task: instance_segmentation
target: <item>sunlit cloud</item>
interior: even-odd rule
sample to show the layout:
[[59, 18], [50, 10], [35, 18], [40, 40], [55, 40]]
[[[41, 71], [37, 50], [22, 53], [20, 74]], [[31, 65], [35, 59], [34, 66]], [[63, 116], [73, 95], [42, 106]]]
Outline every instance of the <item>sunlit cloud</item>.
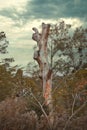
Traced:
[[[0, 9], [5, 8], [11, 7], [12, 6], [21, 8], [20, 5], [22, 6], [22, 7], [26, 4], [27, 0], [7, 0], [3, 1], [5, 0], [0, 0]], [[28, 1], [29, 1], [30, 0], [28, 0]]]

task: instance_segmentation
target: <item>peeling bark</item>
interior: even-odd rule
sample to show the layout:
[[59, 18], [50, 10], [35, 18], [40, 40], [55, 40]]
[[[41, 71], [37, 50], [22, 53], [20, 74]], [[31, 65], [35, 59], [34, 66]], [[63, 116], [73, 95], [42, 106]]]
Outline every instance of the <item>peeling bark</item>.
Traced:
[[40, 70], [40, 78], [42, 79], [43, 87], [43, 95], [45, 99], [46, 105], [48, 105], [50, 113], [51, 111], [52, 113], [53, 108], [52, 97], [51, 93], [52, 89], [52, 71], [49, 65], [48, 60], [47, 46], [47, 42], [50, 28], [50, 24], [48, 24], [42, 23], [42, 33], [39, 33], [38, 29], [37, 28], [33, 28], [34, 34], [33, 32], [32, 39], [35, 40], [37, 42], [38, 50], [37, 49], [34, 53], [34, 58], [37, 62], [39, 66]]

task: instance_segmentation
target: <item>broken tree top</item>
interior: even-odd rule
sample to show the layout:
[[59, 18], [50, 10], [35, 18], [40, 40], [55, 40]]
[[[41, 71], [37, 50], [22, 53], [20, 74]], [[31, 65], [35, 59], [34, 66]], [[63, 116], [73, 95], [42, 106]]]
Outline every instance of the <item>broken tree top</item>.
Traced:
[[[40, 41], [45, 40], [49, 39], [48, 38], [50, 26], [50, 24], [48, 24], [42, 23], [42, 31], [43, 32], [39, 33], [38, 29], [34, 27], [35, 28], [32, 28], [35, 33], [33, 33], [32, 37], [33, 41], [34, 39], [38, 44], [39, 49], [41, 45], [39, 45], [40, 43]], [[46, 42], [47, 42], [47, 41], [46, 40]]]
[[51, 84], [52, 76], [52, 72], [49, 65], [48, 60], [47, 44], [49, 34], [50, 28], [50, 24], [48, 24], [42, 23], [42, 31], [43, 32], [39, 33], [38, 29], [34, 27], [33, 30], [34, 32], [32, 36], [32, 39], [36, 41], [37, 43], [38, 50], [35, 50], [34, 53], [34, 58], [37, 62], [39, 65], [40, 71], [39, 75], [42, 80], [43, 86], [43, 95], [47, 104], [51, 104], [52, 96], [51, 98], [51, 94], [52, 82]]

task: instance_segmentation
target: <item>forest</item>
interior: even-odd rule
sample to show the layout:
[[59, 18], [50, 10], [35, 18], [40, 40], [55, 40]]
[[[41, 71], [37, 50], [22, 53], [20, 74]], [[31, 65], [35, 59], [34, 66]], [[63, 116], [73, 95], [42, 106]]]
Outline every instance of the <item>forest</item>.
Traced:
[[[26, 74], [25, 76], [23, 68], [18, 65], [12, 66], [11, 65], [12, 62], [15, 62], [15, 60], [12, 56], [11, 58], [0, 59], [0, 130], [87, 130], [87, 28], [82, 27], [78, 27], [73, 30], [71, 24], [67, 24], [63, 21], [55, 24], [50, 24], [50, 25], [42, 23], [42, 31], [40, 34], [36, 28], [33, 28], [31, 39], [38, 43], [33, 47], [34, 53], [34, 57], [35, 62], [29, 63], [25, 69]], [[6, 36], [6, 32], [0, 32], [0, 55], [6, 55], [8, 50], [9, 42]], [[51, 89], [48, 83], [48, 88], [46, 88], [46, 84], [51, 78]], [[45, 40], [46, 46], [43, 46]], [[45, 50], [43, 53], [43, 48]], [[45, 52], [46, 50], [46, 56], [44, 52]], [[44, 60], [44, 65], [43, 63]]]

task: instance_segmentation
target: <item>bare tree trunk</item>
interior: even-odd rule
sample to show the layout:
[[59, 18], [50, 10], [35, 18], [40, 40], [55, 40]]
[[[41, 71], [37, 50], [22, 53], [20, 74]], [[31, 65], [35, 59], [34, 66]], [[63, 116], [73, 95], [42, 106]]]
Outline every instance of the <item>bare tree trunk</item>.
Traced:
[[39, 76], [42, 80], [43, 86], [43, 97], [44, 95], [46, 105], [48, 105], [49, 111], [49, 113], [52, 113], [53, 109], [52, 96], [51, 92], [52, 90], [52, 71], [49, 65], [48, 60], [47, 46], [47, 42], [50, 28], [50, 24], [46, 24], [42, 23], [42, 33], [40, 34], [36, 28], [33, 28], [33, 31], [36, 33], [33, 33], [32, 38], [34, 40], [37, 42], [38, 50], [37, 49], [34, 53], [34, 59], [38, 62], [40, 70], [40, 72]]

